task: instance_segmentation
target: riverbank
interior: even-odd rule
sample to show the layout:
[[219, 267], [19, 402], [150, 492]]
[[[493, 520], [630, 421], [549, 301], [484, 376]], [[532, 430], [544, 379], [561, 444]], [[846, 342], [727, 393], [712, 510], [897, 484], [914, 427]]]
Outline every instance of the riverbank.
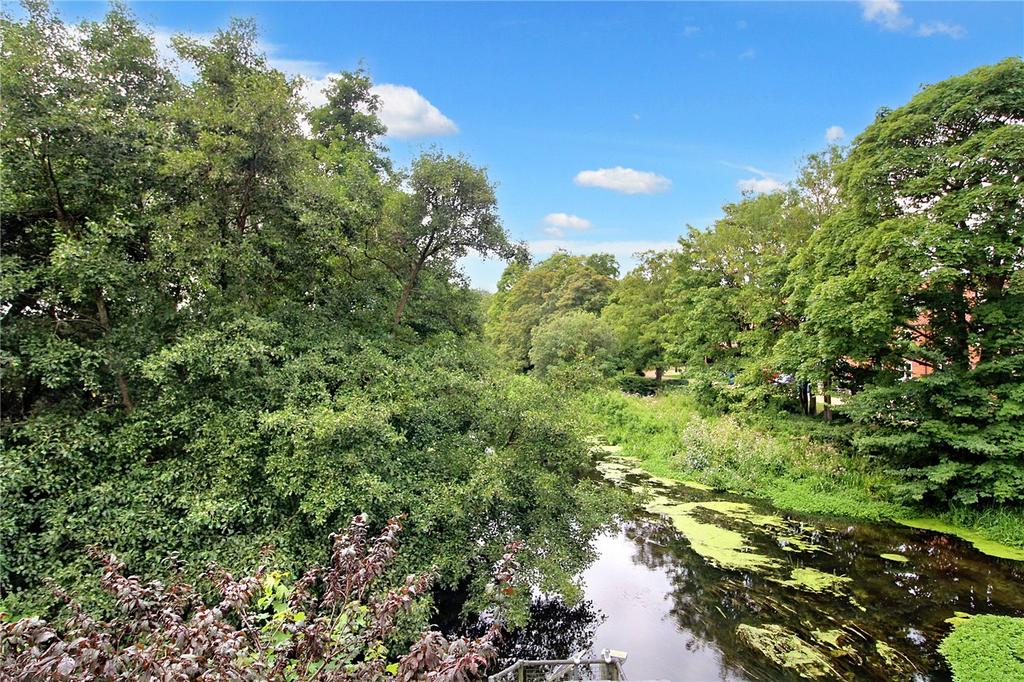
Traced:
[[942, 511], [915, 508], [892, 500], [887, 491], [892, 481], [881, 463], [850, 456], [841, 445], [841, 427], [822, 429], [820, 422], [798, 417], [753, 416], [743, 421], [732, 415], [702, 414], [691, 395], [683, 388], [646, 398], [611, 390], [597, 390], [581, 395], [576, 405], [588, 427], [622, 449], [622, 454], [637, 459], [642, 468], [655, 475], [678, 480], [692, 480], [719, 489], [767, 499], [775, 506], [792, 511], [835, 515], [874, 521], [889, 520], [960, 535], [986, 553], [1024, 560], [1024, 513], [1018, 510], [960, 508]]

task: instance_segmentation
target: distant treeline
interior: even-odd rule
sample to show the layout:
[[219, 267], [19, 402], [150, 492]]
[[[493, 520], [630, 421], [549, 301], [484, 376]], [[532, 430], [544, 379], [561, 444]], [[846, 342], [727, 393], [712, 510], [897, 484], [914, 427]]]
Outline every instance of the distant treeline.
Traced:
[[697, 397], [729, 409], [772, 407], [831, 416], [838, 411], [858, 425], [854, 445], [860, 454], [879, 457], [899, 472], [899, 491], [908, 499], [976, 504], [1024, 501], [1024, 63], [1015, 57], [927, 87], [900, 109], [884, 109], [848, 148], [834, 146], [805, 159], [797, 179], [783, 191], [753, 195], [723, 207], [724, 217], [705, 230], [691, 229], [675, 250], [640, 254], [640, 264], [620, 280], [612, 257], [557, 254], [531, 268], [517, 262], [506, 269], [488, 309], [487, 336], [518, 369], [570, 376], [683, 367]]

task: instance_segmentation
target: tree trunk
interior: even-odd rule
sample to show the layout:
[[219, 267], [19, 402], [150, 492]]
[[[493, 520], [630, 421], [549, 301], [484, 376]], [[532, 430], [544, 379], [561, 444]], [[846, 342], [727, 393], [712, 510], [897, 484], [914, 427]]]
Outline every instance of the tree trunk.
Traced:
[[664, 368], [656, 365], [655, 370], [655, 377], [657, 381], [661, 381], [664, 373]]
[[830, 372], [826, 376], [824, 384], [823, 396], [824, 406], [823, 414], [825, 422], [831, 422], [832, 418], [832, 397], [831, 393], [832, 381], [832, 376]]
[[396, 309], [393, 320], [392, 335], [394, 335], [401, 322], [408, 300], [411, 294], [412, 286], [410, 281], [404, 288]]
[[391, 333], [391, 336], [395, 336], [400, 325], [407, 305], [412, 292], [415, 286], [422, 263], [417, 263], [414, 268], [409, 279], [403, 287], [403, 291], [395, 311]]
[[800, 381], [798, 385], [798, 396], [801, 412], [804, 416], [808, 416], [810, 414], [809, 409], [809, 384], [805, 381]]
[[[112, 349], [108, 348], [108, 362], [115, 377], [122, 404], [126, 412], [131, 412], [134, 408], [126, 379], [121, 370], [121, 363]], [[98, 289], [94, 297], [100, 324], [105, 336], [109, 336], [111, 328], [108, 311], [101, 292]]]
[[816, 416], [817, 412], [817, 397], [816, 392], [817, 388], [816, 384], [809, 384], [808, 389], [809, 393], [808, 398], [808, 412], [810, 416]]

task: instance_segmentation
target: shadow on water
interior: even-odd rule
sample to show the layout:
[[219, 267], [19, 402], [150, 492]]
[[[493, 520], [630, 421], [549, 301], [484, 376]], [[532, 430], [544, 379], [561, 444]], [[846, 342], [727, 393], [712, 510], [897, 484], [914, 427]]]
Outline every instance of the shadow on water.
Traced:
[[625, 459], [608, 458], [601, 472], [616, 483], [640, 493], [637, 511], [614, 532], [594, 539], [598, 558], [582, 575], [585, 602], [573, 609], [558, 601], [539, 601], [529, 626], [510, 635], [502, 659], [563, 657], [590, 645], [594, 652], [607, 647], [629, 651], [626, 672], [630, 679], [713, 680], [949, 680], [949, 674], [936, 649], [957, 613], [1024, 615], [1024, 563], [987, 556], [956, 538], [924, 530], [781, 512], [759, 501], [677, 485], [636, 471]]

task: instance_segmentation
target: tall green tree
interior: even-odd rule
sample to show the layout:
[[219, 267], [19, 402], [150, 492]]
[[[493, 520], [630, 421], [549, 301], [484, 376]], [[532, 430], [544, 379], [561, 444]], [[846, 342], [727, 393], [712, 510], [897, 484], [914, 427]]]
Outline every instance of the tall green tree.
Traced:
[[783, 290], [789, 271], [789, 263], [812, 231], [812, 223], [796, 192], [792, 190], [746, 197], [740, 202], [722, 207], [726, 215], [706, 231], [691, 230], [688, 236], [680, 240], [680, 251], [675, 260], [675, 273], [668, 288], [673, 310], [667, 320], [669, 353], [678, 361], [693, 366], [713, 366], [719, 371], [736, 372], [747, 368], [760, 375], [766, 369], [764, 360], [783, 332], [795, 323], [787, 313]]
[[[1024, 240], [1020, 228], [1024, 214], [1024, 126], [1024, 63], [1015, 58], [925, 88], [904, 107], [884, 111], [856, 140], [840, 175], [845, 209], [825, 227], [811, 252], [819, 280], [807, 291], [807, 325], [830, 354], [873, 368], [867, 388], [853, 399], [848, 412], [866, 428], [856, 442], [866, 452], [876, 453], [892, 461], [906, 476], [905, 492], [913, 498], [952, 498], [965, 503], [1024, 499], [1024, 432], [1022, 426], [1024, 351], [1024, 290], [1021, 286]], [[931, 368], [931, 375], [902, 382], [908, 360]]]
[[640, 253], [640, 263], [615, 286], [608, 304], [602, 310], [601, 317], [613, 328], [617, 340], [620, 359], [626, 368], [638, 373], [653, 367], [660, 378], [666, 364], [666, 349], [665, 318], [671, 311], [667, 291], [672, 278], [674, 253], [670, 251]]
[[401, 324], [409, 301], [425, 270], [447, 275], [453, 271], [458, 260], [471, 251], [484, 256], [494, 255], [509, 261], [521, 256], [522, 249], [510, 241], [497, 214], [495, 192], [484, 171], [473, 166], [463, 158], [433, 152], [424, 154], [414, 161], [407, 181], [409, 191], [394, 192], [389, 199], [379, 239], [390, 248], [380, 259], [400, 282], [401, 293], [393, 314], [393, 330]]
[[2, 244], [5, 353], [4, 408], [8, 414], [25, 412], [38, 400], [75, 396], [104, 403], [113, 394], [129, 412], [136, 404], [133, 363], [158, 336], [162, 327], [139, 324], [140, 315], [167, 312], [166, 301], [143, 285], [153, 273], [146, 262], [152, 247], [153, 221], [146, 208], [158, 179], [162, 135], [157, 110], [174, 96], [178, 84], [160, 64], [148, 36], [141, 32], [123, 7], [114, 6], [102, 22], [86, 22], [75, 35], [43, 3], [30, 2], [23, 23], [2, 18], [3, 59], [0, 68], [3, 89], [0, 135], [4, 168], [2, 199], [3, 229]]
[[502, 276], [488, 312], [486, 332], [503, 357], [523, 371], [532, 367], [529, 355], [534, 330], [551, 317], [574, 311], [581, 311], [599, 314], [606, 305], [615, 286], [618, 268], [614, 258], [606, 253], [587, 256], [574, 256], [564, 252], [558, 252], [532, 267], [517, 263], [510, 265]]

